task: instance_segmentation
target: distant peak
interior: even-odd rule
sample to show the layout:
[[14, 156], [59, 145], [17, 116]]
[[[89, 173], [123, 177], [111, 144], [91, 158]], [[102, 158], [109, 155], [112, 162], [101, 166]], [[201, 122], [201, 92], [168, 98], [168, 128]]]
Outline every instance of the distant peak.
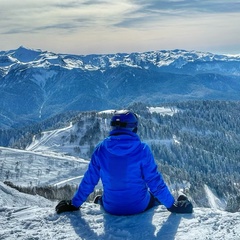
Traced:
[[43, 52], [40, 50], [34, 50], [29, 48], [23, 47], [25, 46], [21, 46], [13, 52], [12, 56], [18, 59], [19, 61], [24, 62], [28, 62], [32, 61]]
[[29, 48], [27, 48], [22, 45], [16, 50], [32, 50]]

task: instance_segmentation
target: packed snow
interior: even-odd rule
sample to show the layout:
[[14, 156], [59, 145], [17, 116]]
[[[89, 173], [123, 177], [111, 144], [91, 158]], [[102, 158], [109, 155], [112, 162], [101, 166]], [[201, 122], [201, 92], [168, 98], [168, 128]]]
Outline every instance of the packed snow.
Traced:
[[214, 209], [200, 208], [195, 208], [194, 214], [171, 214], [162, 206], [155, 207], [144, 213], [131, 216], [114, 216], [107, 213], [98, 205], [91, 203], [84, 203], [79, 211], [59, 214], [56, 214], [54, 208], [57, 203], [50, 201], [38, 196], [33, 196], [21, 193], [14, 189], [12, 189], [0, 182], [0, 239], [4, 240], [51, 239], [57, 240], [64, 239], [72, 240], [91, 239], [138, 240], [167, 239], [165, 240], [208, 239], [229, 239], [236, 240], [240, 239], [240, 217], [239, 213], [230, 213]]

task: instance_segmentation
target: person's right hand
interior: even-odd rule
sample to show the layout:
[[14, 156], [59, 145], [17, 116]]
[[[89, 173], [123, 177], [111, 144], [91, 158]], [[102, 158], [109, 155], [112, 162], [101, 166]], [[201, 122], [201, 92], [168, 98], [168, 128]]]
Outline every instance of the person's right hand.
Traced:
[[169, 211], [173, 213], [192, 213], [193, 211], [193, 206], [191, 202], [190, 202], [186, 196], [182, 195], [181, 194], [178, 198], [170, 208], [168, 208], [168, 212]]
[[59, 214], [63, 212], [74, 211], [75, 211], [79, 210], [79, 206], [78, 208], [72, 205], [72, 204], [71, 200], [63, 200], [59, 202], [55, 208], [55, 209], [58, 215]]

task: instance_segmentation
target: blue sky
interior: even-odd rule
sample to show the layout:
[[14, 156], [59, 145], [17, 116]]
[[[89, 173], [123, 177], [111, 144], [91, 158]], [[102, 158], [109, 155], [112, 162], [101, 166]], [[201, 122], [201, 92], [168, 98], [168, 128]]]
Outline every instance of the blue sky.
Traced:
[[240, 54], [240, 0], [123, 0], [119, 1], [111, 0], [25, 0], [21, 1], [17, 0], [0, 0], [0, 51], [13, 49], [23, 46], [30, 48], [52, 51], [58, 53], [86, 54], [97, 53], [140, 52], [155, 50], [162, 50], [179, 49], [205, 51], [216, 53]]

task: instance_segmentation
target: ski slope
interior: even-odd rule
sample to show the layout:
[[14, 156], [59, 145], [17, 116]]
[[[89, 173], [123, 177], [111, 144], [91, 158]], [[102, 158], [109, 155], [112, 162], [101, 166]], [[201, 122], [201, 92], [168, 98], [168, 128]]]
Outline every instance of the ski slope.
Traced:
[[0, 147], [0, 181], [10, 181], [16, 185], [25, 186], [57, 185], [60, 185], [65, 183], [74, 184], [79, 184], [80, 180], [85, 172], [88, 166], [89, 161], [79, 158], [72, 156], [65, 155], [60, 152], [59, 153], [53, 152], [37, 152]]
[[35, 136], [34, 139], [32, 141], [32, 143], [25, 149], [30, 151], [45, 152], [53, 152], [53, 150], [56, 152], [63, 152], [63, 149], [66, 147], [62, 144], [61, 143], [61, 137], [65, 136], [66, 134], [70, 134], [72, 130], [73, 132], [74, 127], [72, 124], [71, 122], [70, 125], [64, 128], [57, 129], [49, 131], [42, 132], [42, 135], [38, 140]]
[[193, 214], [185, 214], [179, 215], [168, 212], [163, 206], [159, 206], [141, 214], [130, 216], [114, 216], [107, 213], [98, 205], [91, 203], [84, 203], [80, 211], [68, 213], [56, 214], [54, 208], [57, 202], [52, 202], [41, 197], [24, 194], [8, 187], [0, 182], [0, 240], [12, 240], [16, 239], [21, 240], [39, 239], [43, 240], [48, 239], [60, 240], [64, 239], [73, 240], [91, 240], [95, 239], [110, 240], [154, 240], [158, 239], [167, 240], [208, 240], [240, 240], [240, 213], [230, 213], [214, 209], [200, 208], [196, 208]]

